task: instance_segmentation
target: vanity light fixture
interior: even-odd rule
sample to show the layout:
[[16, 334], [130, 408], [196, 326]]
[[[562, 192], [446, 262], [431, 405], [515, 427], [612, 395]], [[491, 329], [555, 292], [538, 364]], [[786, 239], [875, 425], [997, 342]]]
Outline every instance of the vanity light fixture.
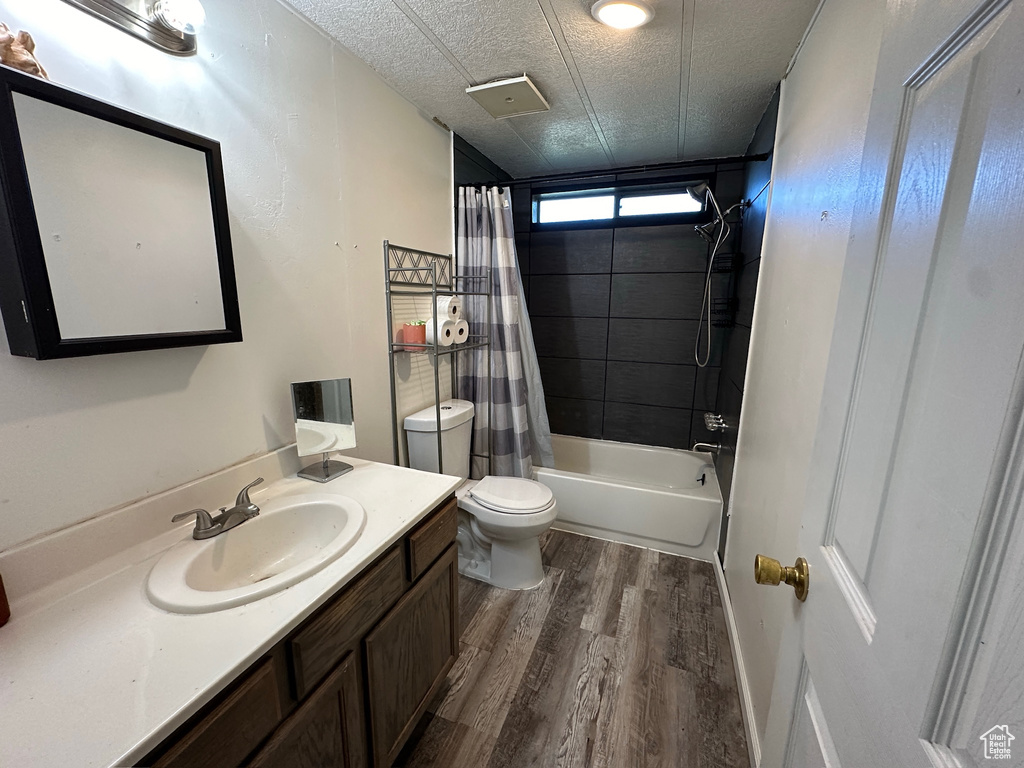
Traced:
[[196, 51], [196, 35], [207, 18], [200, 0], [64, 0], [69, 4], [89, 13], [126, 32], [166, 52], [176, 55], [193, 55]]
[[153, 20], [163, 24], [170, 29], [186, 35], [195, 36], [205, 23], [206, 17], [205, 11], [199, 0], [157, 0], [153, 6], [151, 15]]
[[650, 21], [654, 15], [654, 9], [643, 0], [599, 0], [591, 7], [591, 12], [594, 18], [605, 25], [618, 29], [630, 29], [642, 26]]

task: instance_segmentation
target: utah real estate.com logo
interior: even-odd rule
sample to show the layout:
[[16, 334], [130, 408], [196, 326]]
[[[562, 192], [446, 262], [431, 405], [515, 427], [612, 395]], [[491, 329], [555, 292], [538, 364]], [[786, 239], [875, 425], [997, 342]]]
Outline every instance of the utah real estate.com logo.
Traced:
[[1010, 733], [1007, 725], [998, 725], [993, 727], [979, 737], [984, 743], [984, 758], [990, 760], [1007, 760], [1011, 758], [1011, 742], [1016, 738]]

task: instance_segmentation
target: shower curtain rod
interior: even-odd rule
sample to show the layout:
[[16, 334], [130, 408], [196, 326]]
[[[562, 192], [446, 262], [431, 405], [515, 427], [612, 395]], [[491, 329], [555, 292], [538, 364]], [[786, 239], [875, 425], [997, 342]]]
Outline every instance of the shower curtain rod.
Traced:
[[632, 166], [602, 170], [593, 170], [576, 173], [567, 173], [518, 178], [504, 184], [513, 185], [563, 181], [585, 181], [589, 179], [603, 178], [619, 174], [663, 171], [667, 172], [678, 171], [684, 171], [688, 168], [701, 167], [744, 162], [758, 162], [766, 160], [770, 157], [772, 153], [758, 153], [760, 154], [745, 155], [670, 163]]
[[632, 166], [605, 170], [586, 171], [579, 173], [558, 174], [519, 178], [499, 183], [481, 183], [461, 184], [457, 186], [480, 190], [489, 187], [497, 186], [499, 192], [504, 192], [505, 188], [523, 184], [545, 183], [563, 181], [585, 182], [592, 179], [602, 179], [621, 174], [664, 171], [668, 173], [675, 171], [684, 171], [689, 168], [705, 167], [711, 165], [717, 165], [746, 162], [761, 162], [771, 157], [771, 153], [758, 153], [758, 154], [734, 156], [704, 160], [685, 161], [674, 163]]

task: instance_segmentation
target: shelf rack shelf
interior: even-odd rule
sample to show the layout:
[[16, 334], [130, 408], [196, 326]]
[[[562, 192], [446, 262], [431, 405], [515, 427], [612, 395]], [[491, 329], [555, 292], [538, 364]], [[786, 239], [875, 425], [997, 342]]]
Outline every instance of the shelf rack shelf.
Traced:
[[402, 342], [391, 342], [392, 353], [410, 352], [411, 353], [424, 353], [436, 356], [443, 356], [456, 354], [460, 352], [476, 349], [484, 348], [490, 345], [488, 341], [469, 341], [457, 345], [453, 345], [446, 347], [430, 344], [425, 344]]
[[[436, 424], [441, 424], [440, 359], [450, 358], [451, 392], [456, 397], [460, 353], [485, 349], [486, 361], [485, 370], [490, 370], [491, 322], [492, 298], [490, 268], [484, 268], [478, 275], [456, 275], [456, 266], [452, 255], [439, 254], [397, 245], [385, 239], [383, 243], [388, 334], [388, 344], [394, 464], [401, 465], [400, 438], [400, 422], [396, 373], [396, 355], [428, 355], [432, 360]], [[466, 342], [446, 347], [440, 345], [400, 342], [396, 341], [395, 297], [430, 299], [430, 314], [436, 328], [438, 317], [437, 299], [444, 296], [474, 297], [485, 300], [484, 334], [471, 335]], [[442, 432], [437, 429], [438, 472], [443, 468]], [[485, 459], [490, 473], [491, 447], [488, 443], [487, 454], [472, 453], [472, 458]], [[491, 403], [490, 380], [487, 376], [488, 425], [491, 423]]]

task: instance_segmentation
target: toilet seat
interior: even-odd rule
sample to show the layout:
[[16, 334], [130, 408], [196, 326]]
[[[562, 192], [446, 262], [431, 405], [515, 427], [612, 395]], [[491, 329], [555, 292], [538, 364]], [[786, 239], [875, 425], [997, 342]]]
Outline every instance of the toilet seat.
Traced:
[[487, 476], [473, 486], [469, 491], [469, 495], [477, 504], [495, 512], [513, 515], [533, 514], [547, 510], [555, 503], [552, 491], [546, 486], [536, 481], [524, 478]]

